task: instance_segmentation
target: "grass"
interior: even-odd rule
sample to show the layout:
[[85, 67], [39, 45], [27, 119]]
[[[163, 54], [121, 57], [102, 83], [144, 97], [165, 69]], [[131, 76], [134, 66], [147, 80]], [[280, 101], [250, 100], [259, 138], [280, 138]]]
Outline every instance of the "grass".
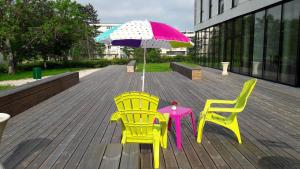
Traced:
[[200, 66], [199, 65], [189, 62], [179, 62], [179, 63], [192, 68], [196, 68]]
[[0, 85], [0, 91], [6, 90], [14, 88], [14, 86], [6, 85]]
[[[166, 72], [171, 71], [170, 67], [170, 63], [147, 63], [146, 66], [146, 72]], [[143, 68], [143, 63], [139, 63], [138, 62], [136, 71], [138, 72], [142, 72]]]
[[[166, 72], [171, 71], [170, 64], [171, 63], [147, 63], [146, 66], [146, 72]], [[193, 63], [187, 62], [179, 62], [179, 63], [187, 66], [193, 68], [199, 67], [199, 65]], [[143, 68], [143, 63], [138, 63], [137, 66], [136, 71], [138, 72], [142, 72]]]
[[[16, 74], [12, 75], [1, 73], [0, 74], [0, 81], [13, 80], [17, 80], [21, 79], [32, 78], [32, 71], [26, 71], [22, 72], [16, 72]], [[61, 69], [52, 69], [42, 70], [42, 76], [46, 76], [55, 75], [67, 72], [73, 72], [78, 71], [84, 69], [82, 68], [63, 68]]]

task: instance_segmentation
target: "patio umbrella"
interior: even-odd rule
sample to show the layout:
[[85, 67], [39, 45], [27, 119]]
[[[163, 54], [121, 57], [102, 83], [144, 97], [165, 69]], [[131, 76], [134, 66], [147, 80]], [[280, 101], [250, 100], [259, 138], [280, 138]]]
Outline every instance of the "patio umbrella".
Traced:
[[101, 34], [95, 38], [96, 42], [99, 42], [115, 46], [123, 46], [139, 48], [144, 48], [144, 60], [142, 80], [142, 91], [144, 91], [145, 76], [146, 54], [146, 48], [165, 48], [167, 49], [183, 47], [192, 47], [193, 43], [183, 34], [174, 28], [168, 25], [163, 23], [155, 22], [144, 20], [136, 20], [134, 21], [130, 21], [116, 27], [114, 27]]

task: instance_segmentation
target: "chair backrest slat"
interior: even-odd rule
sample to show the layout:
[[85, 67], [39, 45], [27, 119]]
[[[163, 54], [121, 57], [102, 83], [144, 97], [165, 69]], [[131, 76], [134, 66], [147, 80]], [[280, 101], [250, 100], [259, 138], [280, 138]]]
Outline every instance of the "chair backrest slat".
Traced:
[[121, 118], [125, 128], [128, 133], [129, 134], [133, 136], [144, 136], [149, 135], [153, 133], [153, 126], [156, 124], [154, 123], [157, 118], [159, 124], [160, 120], [164, 120], [164, 118], [162, 114], [148, 110], [147, 111], [141, 110], [137, 110], [135, 111], [130, 111], [132, 112], [125, 111], [121, 113]]
[[156, 111], [158, 106], [159, 98], [157, 97], [144, 92], [126, 92], [119, 95], [114, 98], [118, 111], [131, 110], [149, 110]]
[[152, 135], [153, 131], [153, 127], [155, 120], [156, 119], [160, 120], [164, 119], [163, 115], [155, 111], [157, 111], [157, 110], [159, 99], [158, 97], [154, 96], [144, 92], [126, 92], [119, 95], [114, 98], [117, 108], [119, 112], [122, 112], [121, 115], [122, 120], [127, 133], [132, 136], [143, 136]]
[[245, 82], [242, 90], [240, 94], [237, 99], [237, 103], [235, 104], [235, 108], [241, 109], [240, 110], [240, 111], [244, 110], [245, 107], [248, 99], [254, 88], [256, 84], [257, 80], [258, 79], [251, 79]]

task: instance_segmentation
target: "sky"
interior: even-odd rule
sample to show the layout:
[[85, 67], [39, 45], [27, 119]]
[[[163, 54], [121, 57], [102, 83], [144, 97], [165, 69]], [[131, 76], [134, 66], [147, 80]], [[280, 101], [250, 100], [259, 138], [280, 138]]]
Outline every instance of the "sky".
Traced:
[[194, 0], [78, 0], [76, 1], [82, 4], [92, 4], [97, 11], [100, 19], [100, 23], [123, 23], [127, 21], [134, 20], [143, 20], [147, 19], [148, 20], [162, 22], [170, 25], [182, 31], [188, 30], [193, 31]]

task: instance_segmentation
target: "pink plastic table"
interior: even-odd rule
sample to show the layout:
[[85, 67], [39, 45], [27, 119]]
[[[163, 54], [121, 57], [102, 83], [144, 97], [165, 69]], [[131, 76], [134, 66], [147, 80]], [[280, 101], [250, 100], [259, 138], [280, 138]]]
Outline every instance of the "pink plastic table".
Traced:
[[172, 120], [172, 118], [175, 122], [176, 138], [177, 147], [180, 152], [181, 148], [181, 118], [187, 115], [189, 115], [191, 118], [192, 125], [195, 137], [196, 135], [196, 130], [194, 120], [194, 115], [191, 108], [177, 106], [176, 110], [172, 110], [170, 105], [166, 107], [162, 108], [158, 110], [159, 112], [164, 113], [168, 113], [170, 114], [169, 119], [168, 128], [170, 131]]

